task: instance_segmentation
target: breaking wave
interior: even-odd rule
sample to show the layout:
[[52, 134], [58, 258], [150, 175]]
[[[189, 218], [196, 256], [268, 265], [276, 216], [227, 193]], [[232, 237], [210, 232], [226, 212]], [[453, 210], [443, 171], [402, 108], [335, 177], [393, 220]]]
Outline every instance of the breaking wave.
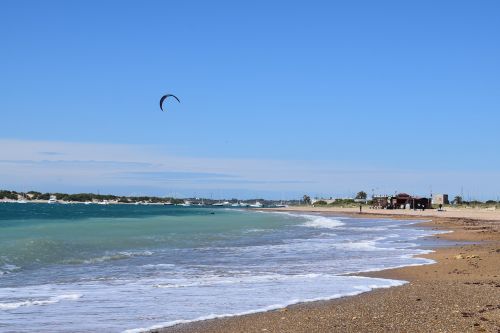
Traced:
[[91, 264], [100, 263], [108, 261], [125, 259], [130, 258], [144, 256], [150, 256], [154, 253], [150, 251], [144, 251], [132, 252], [122, 251], [124, 252], [119, 252], [115, 254], [106, 255], [98, 257], [87, 259], [75, 259], [65, 260], [64, 263], [73, 264]]
[[69, 294], [65, 295], [54, 296], [47, 299], [31, 300], [27, 300], [23, 301], [15, 302], [0, 303], [0, 310], [11, 310], [16, 309], [20, 307], [35, 306], [54, 304], [64, 300], [77, 300], [83, 296], [80, 294]]
[[321, 216], [309, 215], [301, 215], [304, 217], [310, 220], [301, 225], [303, 226], [315, 228], [332, 229], [339, 227], [344, 225], [344, 223], [339, 220]]

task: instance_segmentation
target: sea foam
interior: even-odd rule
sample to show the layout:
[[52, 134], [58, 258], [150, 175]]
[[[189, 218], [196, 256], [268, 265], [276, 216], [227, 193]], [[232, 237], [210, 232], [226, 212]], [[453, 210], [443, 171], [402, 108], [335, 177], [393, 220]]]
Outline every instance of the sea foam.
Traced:
[[[357, 295], [376, 289], [381, 289], [404, 285], [407, 281], [384, 279], [375, 279], [360, 277], [350, 277], [355, 282], [359, 282], [359, 284], [353, 286], [354, 291], [339, 293], [322, 297], [298, 299], [293, 299], [287, 302], [278, 304], [274, 304], [264, 307], [251, 310], [232, 313], [216, 314], [212, 314], [198, 317], [194, 319], [182, 319], [165, 322], [146, 327], [130, 329], [125, 330], [121, 333], [142, 333], [147, 331], [169, 327], [181, 324], [214, 319], [231, 317], [244, 315], [281, 309], [291, 305], [308, 302], [323, 301], [344, 297]], [[367, 284], [361, 284], [361, 279], [362, 280], [366, 280]]]
[[322, 216], [310, 215], [301, 215], [309, 220], [309, 221], [305, 222], [302, 226], [316, 228], [333, 229], [344, 225], [344, 223], [339, 220], [327, 217]]
[[2, 275], [11, 273], [17, 271], [21, 269], [21, 267], [15, 265], [9, 264], [5, 264], [1, 266], [0, 267], [0, 276]]
[[81, 298], [82, 294], [70, 294], [64, 295], [54, 296], [47, 299], [31, 300], [27, 300], [18, 302], [14, 302], [0, 303], [0, 310], [9, 310], [16, 309], [20, 307], [29, 306], [36, 306], [54, 304], [59, 302], [63, 300], [76, 300]]
[[88, 259], [73, 259], [63, 261], [69, 264], [91, 264], [100, 263], [108, 261], [118, 260], [136, 257], [145, 256], [150, 256], [154, 253], [150, 251], [141, 251], [131, 252], [123, 251], [116, 253]]

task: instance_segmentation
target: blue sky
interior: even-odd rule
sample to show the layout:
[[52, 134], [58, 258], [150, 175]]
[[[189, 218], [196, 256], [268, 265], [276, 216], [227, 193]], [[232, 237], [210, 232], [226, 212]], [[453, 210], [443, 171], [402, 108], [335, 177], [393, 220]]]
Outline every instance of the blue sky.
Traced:
[[[345, 2], [255, 1], [249, 2], [219, 1], [20, 1], [3, 1], [0, 16], [0, 73], [0, 187], [22, 190], [35, 189], [46, 191], [94, 191], [132, 194], [291, 197], [303, 194], [348, 196], [359, 190], [385, 192], [402, 191], [424, 195], [432, 191], [458, 194], [464, 186], [464, 194], [483, 199], [500, 195], [500, 38], [500, 4], [496, 1], [416, 1], [355, 1]], [[164, 93], [175, 93], [183, 103], [167, 105], [168, 113], [160, 112], [157, 99]]]

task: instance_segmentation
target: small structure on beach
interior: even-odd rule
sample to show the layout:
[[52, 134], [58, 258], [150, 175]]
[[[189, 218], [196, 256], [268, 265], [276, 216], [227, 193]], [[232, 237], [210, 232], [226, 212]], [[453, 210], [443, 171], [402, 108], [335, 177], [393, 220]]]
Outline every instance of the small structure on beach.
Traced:
[[449, 203], [449, 201], [448, 194], [436, 194], [432, 195], [432, 204], [435, 205], [448, 205]]
[[416, 196], [412, 196], [406, 193], [400, 193], [395, 196], [391, 198], [391, 201], [393, 209], [426, 209], [431, 208], [431, 199], [423, 197]]
[[412, 196], [406, 193], [400, 193], [393, 196], [384, 195], [374, 196], [372, 199], [372, 207], [376, 209], [426, 209], [431, 208], [431, 199], [423, 197], [416, 196]]
[[409, 194], [405, 193], [400, 193], [395, 196], [391, 198], [391, 204], [394, 210], [395, 209], [407, 209], [405, 208], [411, 209], [410, 202], [411, 204], [411, 197]]
[[391, 204], [391, 196], [385, 195], [374, 195], [372, 198], [372, 208], [377, 209], [387, 209]]

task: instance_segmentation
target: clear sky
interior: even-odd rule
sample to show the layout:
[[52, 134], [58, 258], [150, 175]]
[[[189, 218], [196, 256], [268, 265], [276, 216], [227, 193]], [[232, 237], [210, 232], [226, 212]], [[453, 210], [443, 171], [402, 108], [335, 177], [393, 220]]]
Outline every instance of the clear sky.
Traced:
[[[360, 190], [391, 193], [399, 191], [425, 195], [431, 191], [458, 194], [480, 199], [500, 197], [500, 1], [62, 1], [3, 0], [0, 13], [0, 188], [51, 191], [97, 191], [124, 194], [197, 195], [287, 198], [306, 193], [315, 196], [349, 196]], [[175, 93], [181, 100], [181, 104], [167, 103], [167, 112], [162, 114], [157, 103], [163, 93]]]

